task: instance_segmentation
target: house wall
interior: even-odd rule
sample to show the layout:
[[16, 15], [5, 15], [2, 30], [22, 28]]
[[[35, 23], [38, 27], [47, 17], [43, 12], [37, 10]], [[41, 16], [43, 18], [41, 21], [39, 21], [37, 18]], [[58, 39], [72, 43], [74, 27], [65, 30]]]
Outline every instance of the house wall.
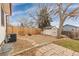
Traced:
[[75, 39], [79, 39], [79, 27], [74, 26], [70, 25], [66, 25], [68, 26], [64, 26], [62, 33], [64, 35], [66, 35], [70, 37], [71, 38]]
[[4, 12], [4, 19], [5, 25], [3, 26], [1, 26], [1, 3], [0, 6], [0, 40], [4, 40], [6, 35], [6, 14]]
[[72, 29], [76, 29], [74, 27], [70, 26], [66, 26], [62, 29], [65, 31], [72, 31]]

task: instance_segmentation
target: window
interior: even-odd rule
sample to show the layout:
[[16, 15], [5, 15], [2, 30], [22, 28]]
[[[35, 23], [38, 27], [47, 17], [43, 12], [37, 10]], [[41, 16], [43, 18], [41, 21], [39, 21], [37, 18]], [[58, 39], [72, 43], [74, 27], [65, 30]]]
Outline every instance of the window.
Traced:
[[1, 26], [4, 26], [4, 12], [2, 8], [1, 9]]

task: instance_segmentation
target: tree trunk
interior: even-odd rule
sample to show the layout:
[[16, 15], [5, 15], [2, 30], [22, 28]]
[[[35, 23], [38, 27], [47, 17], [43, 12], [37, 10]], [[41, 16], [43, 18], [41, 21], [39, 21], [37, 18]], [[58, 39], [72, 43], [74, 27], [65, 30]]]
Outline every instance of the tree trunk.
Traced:
[[58, 39], [61, 38], [61, 34], [63, 29], [63, 22], [60, 21], [59, 30], [58, 28], [57, 37]]

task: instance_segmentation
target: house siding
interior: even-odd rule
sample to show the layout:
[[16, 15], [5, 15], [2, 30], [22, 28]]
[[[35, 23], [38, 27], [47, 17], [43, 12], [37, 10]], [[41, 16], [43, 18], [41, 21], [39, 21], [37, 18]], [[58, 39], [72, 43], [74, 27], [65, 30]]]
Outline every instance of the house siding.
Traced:
[[0, 41], [3, 41], [5, 39], [6, 35], [6, 14], [4, 12], [4, 23], [5, 21], [4, 26], [1, 26], [1, 3], [0, 5]]
[[79, 32], [78, 34], [79, 30], [79, 27], [74, 26], [70, 25], [65, 25], [63, 29], [62, 34], [69, 36], [71, 38], [75, 39], [79, 39]]
[[65, 31], [72, 31], [72, 29], [76, 29], [74, 27], [70, 26], [66, 26], [62, 29]]

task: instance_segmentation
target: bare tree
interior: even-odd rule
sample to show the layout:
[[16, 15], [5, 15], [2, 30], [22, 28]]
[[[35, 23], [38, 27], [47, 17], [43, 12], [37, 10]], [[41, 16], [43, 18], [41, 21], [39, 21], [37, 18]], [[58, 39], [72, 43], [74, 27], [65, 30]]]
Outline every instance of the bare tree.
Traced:
[[38, 7], [36, 14], [37, 13], [36, 17], [37, 15], [37, 18], [32, 15], [32, 13], [29, 13], [30, 16], [37, 21], [38, 25], [39, 28], [43, 29], [48, 26], [51, 26], [50, 23], [52, 19], [51, 15], [53, 11], [53, 8], [51, 11], [49, 7], [48, 9], [48, 6], [45, 4], [40, 5], [40, 3]]
[[59, 4], [57, 4], [58, 9], [57, 9], [56, 13], [58, 14], [60, 20], [59, 25], [58, 33], [57, 37], [60, 38], [62, 30], [63, 30], [63, 25], [66, 19], [69, 20], [67, 18], [75, 17], [79, 15], [79, 6], [77, 4], [78, 7], [75, 8], [71, 10], [71, 12], [66, 11], [72, 6], [74, 5], [70, 3], [66, 4], [65, 3], [66, 7], [63, 7], [65, 6], [61, 3]]
[[49, 13], [48, 15], [48, 11], [47, 7], [42, 8], [39, 12], [38, 17], [39, 28], [43, 29], [45, 27], [50, 26], [50, 18], [51, 20]]
[[27, 28], [32, 27], [33, 27], [34, 23], [33, 20], [31, 20], [26, 17], [21, 17], [18, 19], [18, 23], [19, 22], [21, 27], [29, 27]]

